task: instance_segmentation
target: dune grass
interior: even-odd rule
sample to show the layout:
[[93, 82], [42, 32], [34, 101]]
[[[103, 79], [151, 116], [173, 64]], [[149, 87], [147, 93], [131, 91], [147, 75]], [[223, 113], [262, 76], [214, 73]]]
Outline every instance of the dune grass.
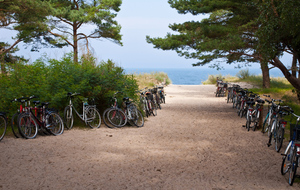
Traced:
[[140, 89], [142, 89], [146, 87], [151, 88], [154, 86], [159, 85], [163, 85], [161, 84], [167, 85], [171, 84], [171, 81], [167, 74], [163, 72], [152, 72], [150, 73], [134, 73], [133, 76], [136, 79]]

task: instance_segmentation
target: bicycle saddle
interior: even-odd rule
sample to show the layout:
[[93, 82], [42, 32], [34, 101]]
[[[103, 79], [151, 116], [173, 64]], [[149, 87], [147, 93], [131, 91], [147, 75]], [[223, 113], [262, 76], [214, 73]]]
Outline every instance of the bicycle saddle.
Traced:
[[36, 105], [40, 103], [40, 101], [34, 101], [32, 102]]
[[253, 101], [247, 101], [246, 104], [250, 105], [254, 105], [256, 103]]
[[264, 104], [265, 102], [265, 101], [261, 99], [259, 99], [255, 101], [259, 102], [257, 103]]
[[123, 101], [127, 101], [125, 102], [129, 101], [129, 97], [125, 97], [124, 96]]

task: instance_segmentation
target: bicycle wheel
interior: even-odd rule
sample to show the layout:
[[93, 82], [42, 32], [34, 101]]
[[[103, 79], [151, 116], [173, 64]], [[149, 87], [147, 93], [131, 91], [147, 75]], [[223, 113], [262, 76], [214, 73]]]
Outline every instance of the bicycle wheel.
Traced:
[[136, 110], [136, 113], [134, 123], [137, 127], [143, 127], [144, 125], [144, 119], [142, 113], [138, 110]]
[[0, 115], [0, 142], [4, 137], [6, 132], [7, 126], [7, 121], [5, 116], [4, 115]]
[[104, 124], [109, 128], [116, 128], [116, 126], [112, 125], [109, 120], [107, 116], [108, 111], [113, 108], [108, 108], [103, 112], [103, 116], [102, 116]]
[[28, 114], [26, 113], [22, 113], [24, 114], [21, 114], [18, 120], [18, 126], [20, 133], [23, 137], [28, 139], [32, 139], [36, 137], [38, 132], [38, 125], [34, 119]]
[[255, 111], [254, 119], [253, 124], [254, 122], [254, 125], [252, 129], [253, 129], [254, 132], [258, 126], [260, 117], [260, 111], [256, 110], [258, 111]]
[[18, 119], [19, 113], [15, 113], [12, 117], [11, 121], [11, 125], [12, 131], [15, 137], [18, 138], [22, 137], [20, 134], [18, 127]]
[[108, 111], [106, 115], [106, 116], [108, 119], [109, 123], [110, 123], [115, 127], [119, 127], [117, 128], [121, 127], [125, 126], [125, 125], [127, 122], [127, 118], [124, 112], [120, 109], [113, 108], [109, 110]]
[[152, 100], [151, 102], [152, 112], [153, 116], [156, 116], [157, 114], [157, 107], [153, 102]]
[[[267, 143], [268, 147], [270, 147], [272, 143], [272, 139], [276, 129], [275, 130], [276, 126], [275, 127], [276, 124], [275, 119], [272, 123], [272, 124], [268, 131], [269, 138], [268, 145]], [[273, 128], [273, 132], [272, 130]]]
[[263, 123], [262, 128], [262, 133], [268, 132], [267, 131], [267, 122], [269, 114], [270, 113], [268, 113]]
[[99, 128], [101, 124], [101, 116], [97, 109], [93, 107], [90, 107], [86, 110], [85, 111], [87, 124], [92, 128]]
[[144, 102], [143, 105], [143, 110], [147, 118], [148, 118], [149, 114], [150, 116], [149, 112], [149, 108], [147, 102]]
[[285, 151], [285, 156], [284, 154], [283, 159], [281, 167], [281, 174], [284, 175], [289, 171], [291, 164], [291, 158], [290, 160], [291, 156], [290, 152], [291, 148], [291, 142], [290, 142]]
[[246, 123], [246, 128], [248, 132], [250, 130], [251, 120], [250, 116], [248, 116]]
[[280, 125], [280, 126], [277, 131], [276, 135], [275, 148], [277, 152], [279, 152], [282, 146], [283, 141], [284, 137], [284, 130], [283, 126]]
[[298, 157], [296, 156], [297, 154], [297, 147], [294, 147], [293, 154], [292, 152], [291, 159], [291, 167], [289, 171], [289, 185], [292, 186], [295, 179], [298, 165]]
[[228, 91], [227, 98], [227, 103], [229, 103], [230, 93]]
[[60, 115], [54, 112], [50, 112], [52, 113], [47, 114], [46, 119], [46, 126], [47, 132], [48, 130], [51, 134], [56, 135], [61, 135], [64, 131], [64, 126], [62, 118], [59, 116]]
[[68, 129], [72, 129], [74, 122], [74, 118], [72, 112], [72, 108], [69, 106], [67, 106], [64, 111], [64, 119], [65, 127]]

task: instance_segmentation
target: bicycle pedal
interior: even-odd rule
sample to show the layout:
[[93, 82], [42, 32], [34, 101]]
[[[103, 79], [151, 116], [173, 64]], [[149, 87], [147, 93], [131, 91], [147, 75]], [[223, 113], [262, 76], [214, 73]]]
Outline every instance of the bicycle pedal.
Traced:
[[247, 127], [244, 125], [242, 125], [242, 127]]
[[269, 148], [272, 144], [271, 143], [267, 143], [267, 145]]

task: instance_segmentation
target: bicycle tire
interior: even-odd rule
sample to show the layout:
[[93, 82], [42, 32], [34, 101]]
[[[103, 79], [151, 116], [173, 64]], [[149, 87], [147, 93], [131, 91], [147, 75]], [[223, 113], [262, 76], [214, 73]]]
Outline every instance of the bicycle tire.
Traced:
[[96, 108], [92, 107], [89, 107], [89, 109], [88, 107], [86, 111], [85, 109], [86, 118], [88, 126], [92, 128], [99, 128], [101, 125], [101, 116], [99, 112]]
[[22, 138], [22, 136], [20, 134], [18, 127], [18, 118], [20, 114], [19, 113], [15, 113], [12, 117], [11, 121], [11, 125], [12, 131], [15, 137], [18, 138]]
[[[272, 143], [271, 144], [274, 133], [274, 131], [272, 131], [273, 125], [276, 125], [276, 122], [277, 121], [273, 120], [272, 125], [269, 126], [268, 133], [269, 137], [268, 135], [269, 139], [268, 144], [267, 143], [268, 147], [270, 147]], [[274, 129], [275, 131], [275, 126]]]
[[298, 164], [298, 159], [300, 158], [296, 156], [297, 154], [297, 147], [294, 147], [293, 153], [291, 157], [291, 167], [289, 171], [289, 185], [292, 186], [294, 182], [296, 176]]
[[143, 106], [144, 112], [147, 118], [148, 118], [149, 114], [149, 108], [147, 102], [146, 102], [142, 104], [144, 105]]
[[268, 119], [269, 113], [267, 114], [262, 126], [262, 133], [265, 133], [267, 129], [267, 127], [265, 127]]
[[72, 110], [70, 109], [73, 109], [69, 106], [67, 106], [66, 108], [65, 106], [64, 113], [64, 121], [65, 125], [64, 125], [68, 130], [69, 128], [69, 130], [73, 128], [74, 120], [73, 113], [72, 115]]
[[144, 125], [144, 118], [142, 114], [138, 109], [137, 111], [136, 109], [137, 113], [134, 124], [138, 127], [143, 127]]
[[229, 93], [228, 91], [227, 98], [227, 103], [229, 103]]
[[277, 152], [279, 152], [282, 146], [284, 137], [284, 128], [283, 128], [280, 126], [277, 131], [276, 135], [275, 148]]
[[283, 156], [283, 159], [281, 167], [281, 174], [284, 175], [289, 171], [290, 167], [290, 156], [291, 158], [290, 152], [291, 146], [288, 146], [286, 150], [285, 151], [286, 155]]
[[246, 122], [246, 128], [248, 132], [250, 129], [251, 121], [249, 117], [248, 118]]
[[49, 112], [51, 113], [47, 114], [46, 119], [46, 127], [47, 131], [48, 131], [52, 134], [56, 136], [59, 135], [61, 135], [64, 131], [64, 126], [63, 121], [59, 114], [58, 114], [54, 112]]
[[7, 127], [7, 121], [5, 116], [4, 115], [0, 115], [0, 141], [3, 139], [6, 133]]
[[28, 139], [32, 139], [36, 137], [38, 132], [38, 125], [34, 118], [33, 120], [30, 115], [26, 113], [22, 113], [19, 117], [18, 122], [18, 126], [20, 133], [24, 138]]
[[112, 128], [115, 128], [116, 127], [119, 128], [125, 126], [127, 122], [127, 119], [126, 114], [120, 109], [112, 108], [110, 109], [109, 109], [106, 115], [107, 118], [110, 124], [111, 124], [115, 127], [110, 127]]
[[107, 112], [112, 108], [107, 108], [103, 113], [103, 114], [102, 118], [104, 123], [108, 128], [116, 128], [116, 126], [112, 125], [108, 119], [107, 114]]
[[157, 116], [157, 108], [153, 101], [151, 101], [152, 112], [153, 116]]

